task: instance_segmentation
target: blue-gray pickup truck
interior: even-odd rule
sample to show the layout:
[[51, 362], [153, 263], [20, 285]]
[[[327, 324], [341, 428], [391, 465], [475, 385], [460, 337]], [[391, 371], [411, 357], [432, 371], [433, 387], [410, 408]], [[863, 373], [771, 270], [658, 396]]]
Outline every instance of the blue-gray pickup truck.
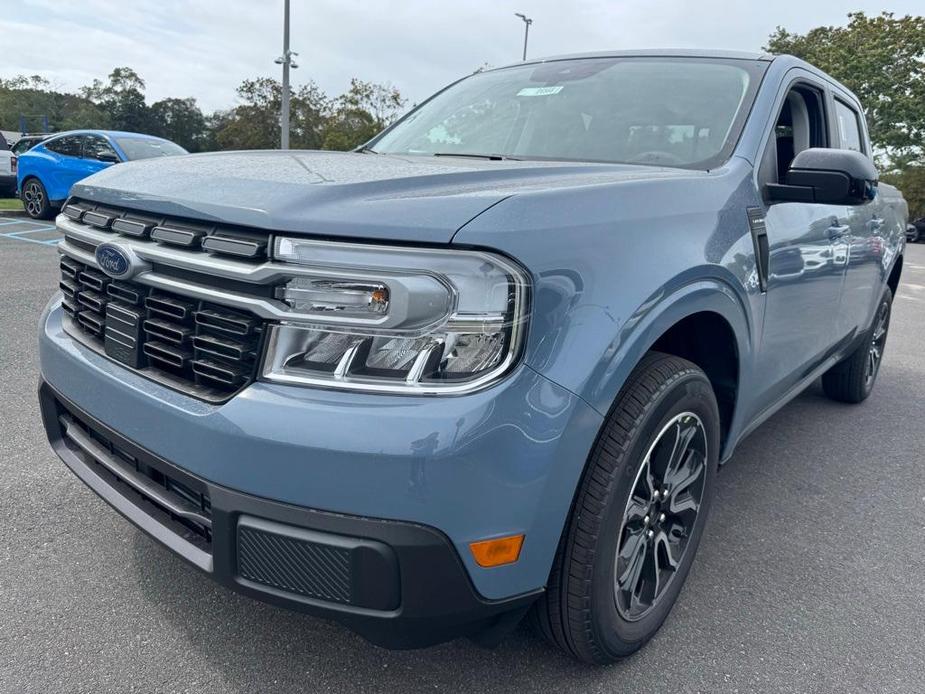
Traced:
[[880, 368], [905, 248], [906, 206], [898, 190], [878, 182], [861, 103], [844, 86], [797, 58], [716, 52], [602, 52], [532, 61], [469, 76], [442, 90], [355, 152], [224, 152], [121, 164], [77, 183], [56, 222], [61, 233], [60, 288], [41, 320], [41, 410], [52, 447], [75, 475], [138, 527], [228, 588], [268, 602], [339, 621], [378, 645], [415, 648], [465, 635], [490, 645], [528, 615], [550, 641], [580, 660], [603, 664], [627, 656], [653, 636], [678, 598], [703, 533], [718, 470], [746, 435], [815, 380], [833, 399], [857, 404], [869, 396]]

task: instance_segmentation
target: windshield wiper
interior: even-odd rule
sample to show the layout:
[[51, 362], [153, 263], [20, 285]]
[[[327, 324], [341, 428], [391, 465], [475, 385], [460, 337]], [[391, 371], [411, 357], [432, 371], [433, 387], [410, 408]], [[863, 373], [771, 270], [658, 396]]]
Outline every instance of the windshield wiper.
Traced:
[[358, 153], [380, 154], [379, 152], [368, 146], [362, 146], [352, 151]]
[[473, 158], [496, 161], [506, 160], [511, 161], [521, 161], [518, 158], [505, 155], [495, 154], [454, 153], [437, 152], [432, 155], [436, 157], [452, 157]]

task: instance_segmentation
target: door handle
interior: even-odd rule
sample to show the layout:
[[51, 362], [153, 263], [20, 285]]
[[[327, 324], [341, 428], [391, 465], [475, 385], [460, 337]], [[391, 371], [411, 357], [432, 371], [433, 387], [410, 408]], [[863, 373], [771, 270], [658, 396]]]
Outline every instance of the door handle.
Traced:
[[884, 223], [884, 219], [875, 217], [870, 220], [869, 224], [871, 231], [879, 231], [883, 227]]
[[833, 240], [837, 239], [842, 238], [848, 235], [850, 231], [850, 225], [833, 225], [828, 228], [828, 234], [829, 238]]

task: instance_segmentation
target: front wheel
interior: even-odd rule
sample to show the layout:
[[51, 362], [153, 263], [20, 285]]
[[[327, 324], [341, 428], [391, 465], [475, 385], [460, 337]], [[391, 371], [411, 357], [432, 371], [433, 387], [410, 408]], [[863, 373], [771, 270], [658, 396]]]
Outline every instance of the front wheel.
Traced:
[[848, 403], [860, 403], [870, 395], [879, 372], [886, 344], [891, 315], [892, 293], [890, 289], [886, 288], [876, 311], [873, 322], [860, 345], [848, 356], [825, 373], [822, 378], [823, 389], [827, 396], [835, 400]]
[[22, 202], [25, 210], [30, 217], [34, 219], [50, 219], [54, 212], [54, 209], [50, 203], [45, 187], [38, 179], [30, 178], [24, 184], [22, 190]]
[[604, 426], [586, 468], [549, 579], [546, 593], [535, 606], [534, 618], [547, 639], [577, 659], [596, 664], [609, 663], [634, 653], [656, 633], [677, 599], [690, 568], [703, 531], [712, 496], [720, 443], [720, 420], [715, 396], [706, 374], [693, 363], [673, 356], [654, 352], [647, 355], [630, 376]]

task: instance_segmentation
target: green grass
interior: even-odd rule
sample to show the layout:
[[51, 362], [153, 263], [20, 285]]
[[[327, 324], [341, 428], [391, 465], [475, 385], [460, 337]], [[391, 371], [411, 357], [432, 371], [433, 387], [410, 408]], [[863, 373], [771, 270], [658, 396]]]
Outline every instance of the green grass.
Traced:
[[22, 210], [22, 204], [20, 200], [13, 198], [0, 198], [0, 210]]

